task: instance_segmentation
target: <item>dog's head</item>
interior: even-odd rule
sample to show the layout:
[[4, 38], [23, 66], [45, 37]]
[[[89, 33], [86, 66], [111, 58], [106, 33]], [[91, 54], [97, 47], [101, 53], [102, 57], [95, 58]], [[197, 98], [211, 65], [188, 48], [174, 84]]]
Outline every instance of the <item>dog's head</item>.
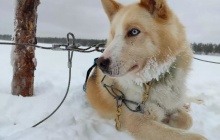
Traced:
[[157, 65], [164, 64], [172, 58], [177, 56], [181, 48], [182, 44], [185, 40], [185, 36], [183, 26], [181, 25], [176, 17], [169, 8], [164, 0], [142, 0], [138, 3], [133, 4], [125, 6], [113, 0], [101, 0], [105, 11], [106, 12], [111, 24], [110, 34], [108, 39], [106, 48], [102, 56], [97, 60], [97, 64], [104, 73], [112, 77], [122, 77], [126, 75], [132, 75], [134, 76], [141, 71], [148, 65], [152, 64], [152, 61], [156, 61]]

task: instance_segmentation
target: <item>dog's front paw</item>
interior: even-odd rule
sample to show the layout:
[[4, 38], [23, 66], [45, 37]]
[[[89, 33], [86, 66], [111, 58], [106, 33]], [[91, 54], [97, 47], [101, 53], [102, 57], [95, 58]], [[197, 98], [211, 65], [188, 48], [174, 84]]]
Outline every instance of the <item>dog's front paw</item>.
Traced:
[[192, 133], [188, 133], [186, 134], [182, 134], [186, 136], [184, 139], [185, 140], [209, 140], [201, 135]]
[[178, 128], [186, 130], [190, 128], [192, 125], [192, 120], [191, 116], [185, 111], [183, 110], [179, 110], [173, 114], [169, 116], [169, 120], [168, 125], [172, 126], [170, 127]]

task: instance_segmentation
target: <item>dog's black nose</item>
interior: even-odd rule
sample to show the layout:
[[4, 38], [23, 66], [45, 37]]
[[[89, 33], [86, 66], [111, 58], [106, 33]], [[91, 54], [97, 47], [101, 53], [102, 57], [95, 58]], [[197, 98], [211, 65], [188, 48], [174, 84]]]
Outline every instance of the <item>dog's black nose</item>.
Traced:
[[97, 59], [96, 62], [98, 66], [102, 71], [106, 71], [109, 67], [110, 63], [110, 59], [109, 58], [105, 59], [104, 57], [101, 57]]

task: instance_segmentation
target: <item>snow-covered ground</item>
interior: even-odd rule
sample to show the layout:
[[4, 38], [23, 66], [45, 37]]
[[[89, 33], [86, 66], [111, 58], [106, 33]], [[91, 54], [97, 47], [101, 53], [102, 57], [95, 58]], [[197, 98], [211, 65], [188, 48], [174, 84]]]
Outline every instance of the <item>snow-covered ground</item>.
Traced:
[[[52, 112], [57, 106], [64, 96], [68, 80], [67, 56], [67, 52], [61, 52], [46, 50], [36, 50], [36, 56], [38, 63], [37, 69], [35, 73], [35, 94], [33, 97], [23, 98], [25, 97], [12, 96], [10, 87], [12, 76], [12, 68], [10, 64], [10, 58], [11, 46], [0, 45], [0, 140], [82, 140], [133, 140], [127, 133], [115, 131], [113, 120], [105, 120], [99, 117], [88, 104], [85, 98], [85, 94], [82, 89], [86, 74], [87, 69], [93, 64], [93, 59], [101, 54], [99, 53], [93, 53], [87, 54], [75, 53], [73, 60], [73, 73], [70, 92], [66, 100], [63, 105], [54, 116], [36, 128], [31, 128], [31, 126], [35, 124]], [[188, 86], [188, 95], [198, 97], [206, 101], [204, 105], [191, 104], [191, 114], [194, 120], [194, 124], [190, 131], [196, 132], [205, 135], [210, 140], [220, 140], [220, 65], [218, 65], [201, 62], [194, 60], [191, 73], [190, 73], [187, 84]], [[198, 56], [195, 57], [220, 62], [220, 56]], [[45, 46], [51, 46], [47, 44], [41, 44]]]

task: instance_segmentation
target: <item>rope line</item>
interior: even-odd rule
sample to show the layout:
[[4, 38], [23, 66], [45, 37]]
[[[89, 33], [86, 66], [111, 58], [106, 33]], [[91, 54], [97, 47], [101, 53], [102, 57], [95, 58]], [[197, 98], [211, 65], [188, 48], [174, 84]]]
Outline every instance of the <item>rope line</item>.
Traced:
[[[52, 50], [69, 51], [73, 51], [73, 50], [77, 52], [85, 53], [96, 52], [94, 51], [100, 52], [104, 52], [104, 49], [99, 49], [102, 48], [106, 45], [104, 43], [100, 43], [86, 48], [82, 48], [82, 46], [74, 44], [70, 45], [68, 44], [70, 43], [66, 44], [55, 44], [51, 47], [47, 47], [41, 46], [35, 44], [23, 43], [14, 43], [4, 42], [0, 42], [0, 45], [21, 45], [26, 46], [26, 45], [35, 47], [41, 49]], [[192, 57], [196, 60], [208, 63], [216, 64], [220, 64], [220, 62], [217, 62], [205, 60], [195, 57]], [[69, 41], [68, 38], [67, 40]], [[72, 37], [74, 37], [73, 35]], [[74, 39], [75, 41], [75, 38]]]
[[48, 119], [53, 115], [54, 115], [64, 102], [69, 92], [69, 90], [71, 82], [71, 75], [72, 75], [71, 71], [72, 65], [73, 51], [69, 52], [71, 51], [68, 51], [68, 60], [69, 74], [68, 84], [66, 92], [64, 97], [60, 103], [57, 107], [52, 113], [42, 120], [36, 124], [31, 127], [35, 127], [46, 121]]
[[[68, 33], [67, 36], [67, 44], [53, 44], [52, 47], [46, 47], [35, 44], [27, 43], [20, 43], [4, 42], [0, 42], [0, 45], [10, 45], [31, 46], [41, 49], [51, 50], [58, 51], [74, 51], [84, 53], [88, 53], [97, 51], [98, 52], [103, 52], [104, 50], [105, 43], [99, 43], [91, 46], [85, 47], [87, 46], [81, 46], [80, 44], [76, 44], [75, 41], [76, 40], [74, 34], [72, 33]], [[72, 41], [70, 43], [70, 37]]]
[[26, 45], [31, 46], [32, 46], [37, 48], [50, 50], [53, 48], [49, 47], [45, 47], [34, 44], [24, 43], [14, 43], [4, 42], [0, 42], [1, 45], [15, 45], [28, 46]]
[[209, 61], [201, 59], [194, 57], [193, 58], [199, 61], [210, 63], [215, 64], [220, 64], [220, 62]]

